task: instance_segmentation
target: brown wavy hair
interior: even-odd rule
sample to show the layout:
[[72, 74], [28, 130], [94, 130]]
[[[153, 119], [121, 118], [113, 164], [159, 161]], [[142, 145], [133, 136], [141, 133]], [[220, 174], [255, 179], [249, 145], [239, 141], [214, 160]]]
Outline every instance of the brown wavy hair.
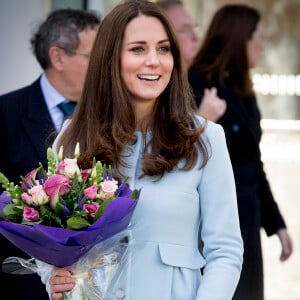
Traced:
[[225, 79], [230, 81], [238, 95], [242, 97], [253, 95], [253, 88], [247, 56], [247, 43], [255, 30], [261, 18], [260, 14], [256, 9], [246, 5], [240, 4], [229, 4], [220, 8], [213, 17], [208, 28], [202, 44], [190, 68], [198, 70], [205, 74], [207, 82], [212, 86], [214, 82], [218, 82], [222, 86], [224, 86]]
[[196, 124], [197, 120], [194, 116], [192, 107], [193, 99], [182, 63], [178, 43], [175, 32], [164, 12], [154, 3], [142, 0], [131, 0], [118, 5], [101, 22], [93, 47], [82, 95], [79, 105], [69, 125], [58, 141], [58, 147], [63, 144], [65, 156], [72, 157], [76, 142], [79, 142], [81, 154], [78, 161], [82, 167], [90, 167], [94, 156], [107, 165], [112, 165], [116, 171], [121, 166], [127, 166], [122, 153], [126, 146], [135, 142], [136, 119], [133, 108], [128, 99], [132, 97], [121, 77], [120, 60], [123, 38], [126, 27], [129, 22], [140, 15], [155, 17], [162, 23], [170, 40], [171, 50], [174, 60], [174, 66], [169, 84], [160, 96], [152, 113], [152, 121], [146, 126], [146, 131], [152, 131], [152, 139], [145, 147], [143, 155], [143, 175], [162, 177], [166, 171], [171, 171], [181, 159], [185, 158], [186, 163], [182, 170], [189, 170], [197, 163], [199, 148], [202, 155], [202, 162], [200, 168], [206, 164], [208, 157], [208, 152], [201, 138], [205, 124]]

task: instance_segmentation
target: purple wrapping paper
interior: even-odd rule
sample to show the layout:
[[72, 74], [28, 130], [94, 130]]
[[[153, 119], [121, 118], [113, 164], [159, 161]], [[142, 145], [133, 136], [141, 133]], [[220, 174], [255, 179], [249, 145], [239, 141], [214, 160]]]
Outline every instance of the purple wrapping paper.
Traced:
[[[76, 231], [60, 228], [36, 224], [31, 226], [0, 220], [0, 233], [4, 235], [10, 241], [29, 255], [39, 260], [58, 267], [66, 267], [72, 265], [94, 245], [120, 232], [128, 227], [130, 220], [138, 200], [131, 199], [125, 188], [125, 192], [111, 202], [101, 217], [93, 224], [84, 230]], [[0, 210], [3, 209], [7, 202], [11, 200], [4, 191], [0, 196]]]

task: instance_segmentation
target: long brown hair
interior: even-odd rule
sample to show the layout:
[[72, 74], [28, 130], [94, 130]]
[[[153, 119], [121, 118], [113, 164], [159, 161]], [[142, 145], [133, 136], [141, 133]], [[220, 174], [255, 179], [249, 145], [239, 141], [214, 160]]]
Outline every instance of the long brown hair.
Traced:
[[225, 79], [229, 79], [231, 84], [238, 94], [242, 97], [248, 96], [253, 94], [252, 84], [247, 56], [247, 42], [252, 36], [261, 18], [260, 14], [256, 9], [246, 5], [240, 4], [229, 4], [220, 8], [214, 15], [208, 28], [202, 44], [197, 54], [191, 67], [204, 73], [209, 84], [213, 85], [213, 81], [217, 81], [223, 87]]
[[[80, 103], [69, 125], [58, 142], [58, 147], [63, 144], [65, 156], [71, 157], [73, 153], [76, 142], [80, 142], [81, 155], [78, 163], [85, 167], [90, 166], [94, 156], [117, 169], [121, 166], [126, 166], [122, 152], [127, 145], [135, 142], [134, 132], [136, 127], [136, 118], [132, 107], [128, 99], [132, 97], [122, 79], [120, 68], [120, 60], [123, 38], [127, 24], [133, 19], [141, 15], [154, 17], [160, 20], [166, 31], [170, 42], [172, 54], [174, 58], [174, 66], [169, 84], [158, 100], [152, 115], [153, 119], [151, 125], [152, 138], [149, 145], [145, 147], [143, 157], [143, 169], [144, 175], [155, 176], [161, 176], [167, 171], [171, 171], [182, 158], [186, 158], [186, 166], [182, 169], [189, 169], [196, 164], [198, 155], [196, 144], [200, 147], [203, 157], [201, 166], [207, 162], [208, 154], [205, 146], [200, 137], [204, 127], [195, 125], [196, 121], [192, 113], [193, 98], [189, 88], [186, 74], [181, 63], [179, 47], [174, 31], [166, 16], [156, 4], [146, 1], [133, 0], [124, 2], [115, 7], [102, 21], [97, 34], [92, 51], [82, 96]], [[149, 146], [151, 147], [151, 153], [146, 152]]]

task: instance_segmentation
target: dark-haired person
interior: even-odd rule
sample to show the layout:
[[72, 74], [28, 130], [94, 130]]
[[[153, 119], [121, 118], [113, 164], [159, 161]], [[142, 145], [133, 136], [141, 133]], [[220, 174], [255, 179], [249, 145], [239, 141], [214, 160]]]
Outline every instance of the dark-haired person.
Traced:
[[[82, 167], [91, 167], [93, 156], [112, 167], [115, 178], [128, 178], [129, 187], [142, 189], [132, 220], [133, 226], [130, 242], [132, 259], [128, 262], [130, 273], [123, 273], [104, 299], [153, 300], [196, 300], [215, 299], [230, 300], [237, 284], [242, 264], [243, 249], [239, 226], [234, 179], [222, 127], [195, 114], [192, 105], [193, 99], [187, 79], [186, 72], [182, 65], [178, 41], [169, 20], [153, 1], [129, 0], [115, 7], [101, 22], [91, 55], [82, 97], [72, 119], [66, 122], [53, 146], [56, 151], [63, 144], [64, 156], [72, 156], [75, 143], [79, 142], [81, 151], [78, 160]], [[54, 268], [51, 274], [42, 276], [53, 299], [62, 299], [64, 291], [73, 289], [75, 280], [67, 269]], [[201, 255], [198, 249], [198, 238], [199, 228], [205, 246]], [[204, 266], [204, 274], [198, 270]]]
[[[31, 39], [32, 50], [43, 71], [40, 77], [30, 85], [0, 96], [0, 126], [1, 136], [0, 159], [0, 171], [6, 175], [11, 182], [19, 183], [20, 177], [38, 166], [40, 161], [46, 167], [46, 148], [52, 144], [55, 133], [59, 131], [62, 125], [65, 115], [61, 107], [61, 103], [76, 103], [80, 99], [91, 50], [100, 21], [99, 17], [94, 13], [81, 10], [67, 9], [60, 9], [52, 12], [39, 26]], [[31, 275], [14, 275], [1, 272], [1, 292], [11, 299], [18, 300], [29, 300], [48, 299], [45, 288], [37, 274]], [[0, 240], [0, 255], [1, 261], [10, 256], [28, 257], [24, 253], [1, 235]]]
[[227, 102], [227, 109], [217, 122], [223, 126], [227, 139], [228, 147], [235, 177], [241, 231], [244, 243], [244, 261], [240, 280], [233, 300], [262, 300], [264, 296], [263, 283], [263, 263], [260, 232], [262, 226], [266, 233], [269, 237], [274, 234], [278, 235], [282, 249], [280, 257], [281, 262], [287, 260], [292, 252], [292, 242], [286, 228], [286, 224], [274, 199], [268, 180], [264, 171], [259, 145], [261, 139], [262, 131], [260, 126], [261, 116], [257, 103], [255, 94], [253, 90], [250, 69], [255, 67], [258, 59], [263, 49], [263, 25], [259, 11], [252, 7], [240, 4], [229, 4], [220, 8], [213, 17], [201, 46], [189, 71], [189, 81], [195, 92], [197, 105], [200, 105], [204, 88], [216, 87], [219, 96]]

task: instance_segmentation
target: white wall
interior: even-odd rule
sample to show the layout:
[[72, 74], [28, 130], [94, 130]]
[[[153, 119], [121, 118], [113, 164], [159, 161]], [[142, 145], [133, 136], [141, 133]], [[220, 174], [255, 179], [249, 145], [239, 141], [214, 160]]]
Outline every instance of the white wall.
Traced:
[[29, 84], [37, 78], [41, 72], [41, 69], [30, 49], [30, 41], [31, 33], [36, 24], [43, 20], [45, 16], [45, 1], [37, 0], [28, 0], [24, 1], [14, 0], [0, 0], [0, 35], [1, 39], [0, 56], [0, 94], [5, 93]]

